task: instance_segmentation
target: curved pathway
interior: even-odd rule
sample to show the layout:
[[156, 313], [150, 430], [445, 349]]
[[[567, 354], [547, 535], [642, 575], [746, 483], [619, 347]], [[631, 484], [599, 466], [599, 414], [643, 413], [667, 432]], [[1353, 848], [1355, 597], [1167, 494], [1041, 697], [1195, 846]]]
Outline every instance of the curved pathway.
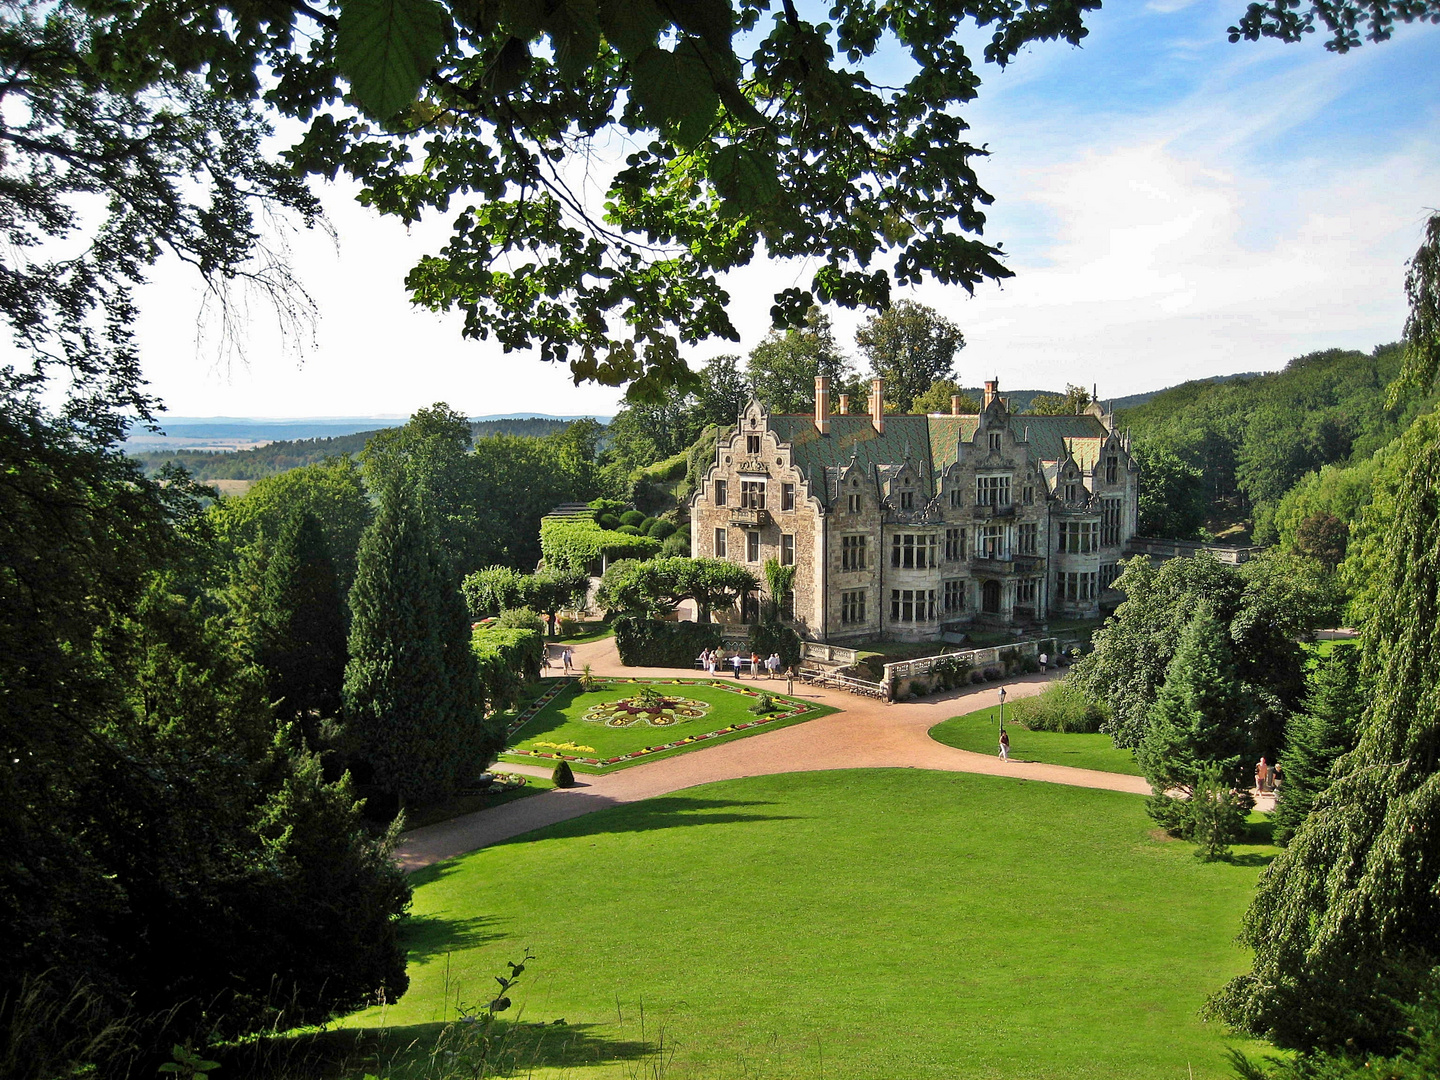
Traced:
[[[415, 870], [570, 818], [715, 781], [780, 773], [861, 768], [904, 767], [994, 775], [1149, 795], [1150, 787], [1142, 777], [1039, 763], [1009, 762], [940, 744], [929, 737], [928, 730], [941, 721], [994, 703], [998, 686], [989, 683], [905, 703], [889, 703], [809, 686], [798, 686], [796, 695], [844, 710], [802, 723], [602, 775], [578, 774], [575, 788], [548, 791], [412, 831], [403, 837], [396, 856], [404, 869]], [[627, 668], [620, 664], [613, 638], [574, 647], [577, 667], [588, 663], [596, 675], [673, 678], [687, 674], [676, 669]], [[1035, 674], [1004, 683], [1010, 698], [1036, 695], [1053, 676]], [[550, 769], [506, 764], [511, 771], [548, 777]]]

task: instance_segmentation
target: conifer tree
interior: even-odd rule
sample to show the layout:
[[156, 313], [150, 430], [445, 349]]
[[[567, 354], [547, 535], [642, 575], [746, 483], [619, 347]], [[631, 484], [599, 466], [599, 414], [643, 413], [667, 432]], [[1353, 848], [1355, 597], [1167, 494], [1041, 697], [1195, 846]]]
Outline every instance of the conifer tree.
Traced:
[[299, 717], [309, 739], [314, 740], [314, 718], [338, 715], [347, 657], [347, 631], [344, 607], [328, 542], [320, 522], [309, 512], [298, 512], [287, 517], [271, 550], [260, 590], [257, 658], [267, 673], [267, 689], [284, 717]]
[[[1191, 823], [1187, 803], [1205, 769], [1218, 769], [1220, 781], [1244, 790], [1245, 759], [1249, 748], [1253, 695], [1239, 679], [1228, 638], [1210, 606], [1202, 603], [1182, 636], [1153, 709], [1146, 734], [1135, 755], [1155, 793], [1149, 807], [1152, 817], [1177, 835], [1189, 835]], [[1166, 793], [1179, 791], [1181, 798]]]
[[1310, 692], [1306, 710], [1295, 715], [1287, 728], [1287, 746], [1280, 759], [1282, 780], [1274, 816], [1274, 840], [1282, 845], [1289, 842], [1329, 781], [1332, 767], [1338, 758], [1355, 747], [1360, 717], [1366, 704], [1366, 687], [1360, 673], [1359, 650], [1352, 647], [1338, 648], [1315, 669], [1310, 678]]
[[1404, 468], [1395, 489], [1380, 571], [1370, 585], [1373, 614], [1362, 635], [1364, 671], [1374, 678], [1374, 692], [1360, 722], [1356, 750], [1341, 757], [1328, 784], [1288, 845], [1265, 873], [1244, 922], [1240, 940], [1255, 949], [1254, 970], [1231, 981], [1210, 1003], [1214, 1012], [1234, 1026], [1295, 1048], [1342, 1048], [1348, 1053], [1391, 1050], [1404, 1029], [1404, 1005], [1416, 999], [1430, 970], [1440, 963], [1440, 686], [1440, 419], [1433, 414], [1419, 419], [1401, 441]]
[[469, 646], [469, 620], [449, 567], [433, 541], [423, 519], [402, 488], [396, 488], [383, 497], [377, 517], [362, 539], [355, 583], [350, 596], [352, 620], [344, 688], [345, 718], [353, 725], [377, 786], [404, 803], [444, 797], [467, 773], [478, 770], [495, 747], [495, 739], [486, 735], [475, 660]]

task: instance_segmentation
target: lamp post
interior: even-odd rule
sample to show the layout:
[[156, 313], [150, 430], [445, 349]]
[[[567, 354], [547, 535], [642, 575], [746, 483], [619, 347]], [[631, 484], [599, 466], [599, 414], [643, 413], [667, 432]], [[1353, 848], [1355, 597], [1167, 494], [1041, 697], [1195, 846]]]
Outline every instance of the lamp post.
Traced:
[[1004, 720], [1003, 709], [1006, 696], [1006, 691], [1002, 686], [999, 690], [999, 731], [1003, 736], [1004, 728]]

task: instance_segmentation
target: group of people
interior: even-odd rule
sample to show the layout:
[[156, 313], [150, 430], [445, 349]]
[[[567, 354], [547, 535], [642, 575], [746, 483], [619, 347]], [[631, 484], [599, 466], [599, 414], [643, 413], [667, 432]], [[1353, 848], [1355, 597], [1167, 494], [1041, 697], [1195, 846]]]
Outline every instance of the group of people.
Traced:
[[783, 664], [776, 652], [762, 661], [757, 653], [752, 652], [748, 660], [739, 652], [726, 656], [722, 649], [718, 648], [702, 650], [697, 660], [700, 666], [708, 675], [713, 675], [728, 664], [731, 668], [736, 679], [740, 679], [742, 669], [748, 662], [752, 677], [759, 679], [762, 666], [770, 679], [778, 678]]

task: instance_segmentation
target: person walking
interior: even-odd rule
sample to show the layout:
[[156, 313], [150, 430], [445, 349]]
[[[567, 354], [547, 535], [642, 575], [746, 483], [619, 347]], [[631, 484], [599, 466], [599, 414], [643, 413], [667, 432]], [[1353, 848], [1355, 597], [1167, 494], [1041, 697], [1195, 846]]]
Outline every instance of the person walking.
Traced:
[[767, 660], [766, 664], [770, 679], [774, 679], [778, 677], [778, 672], [781, 666], [781, 662], [777, 651]]
[[1256, 767], [1256, 787], [1258, 793], [1263, 794], [1269, 790], [1270, 784], [1270, 777], [1269, 766], [1263, 755]]
[[572, 648], [565, 646], [562, 656], [563, 660], [564, 670], [567, 675], [573, 673], [574, 663], [574, 653]]
[[1008, 735], [1008, 731], [1002, 730], [999, 739], [999, 758], [1003, 761], [1008, 762], [1008, 757], [1010, 746], [1010, 740]]
[[709, 649], [702, 649], [702, 651], [697, 658], [697, 664], [702, 671], [709, 671]]
[[740, 673], [743, 660], [741, 654], [737, 652], [732, 655], [731, 660], [733, 668], [734, 679], [739, 680], [741, 677]]
[[760, 660], [758, 653], [752, 651], [750, 658], [750, 667], [752, 679], [759, 680]]

